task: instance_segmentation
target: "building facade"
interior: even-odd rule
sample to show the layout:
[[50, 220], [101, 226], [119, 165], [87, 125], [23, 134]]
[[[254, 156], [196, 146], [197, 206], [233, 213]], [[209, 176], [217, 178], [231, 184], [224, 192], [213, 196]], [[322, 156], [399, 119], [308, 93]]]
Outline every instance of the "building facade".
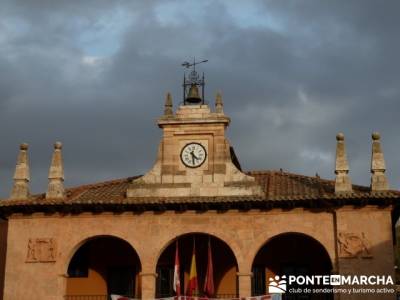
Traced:
[[[351, 185], [343, 135], [338, 133], [335, 170], [335, 181], [278, 171], [243, 171], [236, 156], [225, 135], [230, 119], [224, 114], [222, 98], [218, 93], [213, 111], [199, 94], [197, 83], [191, 83], [183, 104], [174, 111], [171, 96], [167, 94], [164, 113], [157, 122], [163, 133], [155, 165], [145, 175], [65, 189], [61, 143], [55, 143], [49, 174], [49, 185], [46, 193], [35, 195], [29, 193], [29, 174], [28, 145], [21, 144], [11, 197], [0, 201], [0, 212], [3, 220], [0, 224], [0, 287], [3, 291], [3, 299], [104, 300], [112, 294], [124, 295], [131, 298], [150, 299], [176, 296], [173, 284], [175, 258], [177, 247], [180, 255], [181, 294], [186, 294], [194, 248], [196, 256], [198, 292], [202, 296], [207, 264], [208, 245], [212, 248], [214, 289], [212, 298], [234, 298], [268, 294], [268, 283], [277, 275], [328, 275], [337, 274], [394, 276], [393, 230], [398, 214], [399, 192], [389, 189], [385, 173], [385, 164], [378, 134], [373, 134], [371, 168], [371, 187]], [[375, 294], [348, 295], [344, 294], [286, 294], [281, 297], [288, 299], [377, 299]], [[384, 293], [378, 299], [395, 299], [394, 293]]]

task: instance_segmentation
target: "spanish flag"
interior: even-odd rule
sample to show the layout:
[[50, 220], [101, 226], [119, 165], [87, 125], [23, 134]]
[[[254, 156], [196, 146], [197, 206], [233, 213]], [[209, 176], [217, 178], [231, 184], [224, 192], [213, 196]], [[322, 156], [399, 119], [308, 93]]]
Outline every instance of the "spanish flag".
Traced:
[[187, 290], [187, 295], [190, 296], [195, 296], [199, 293], [198, 292], [197, 271], [196, 266], [195, 244], [195, 242], [194, 241], [193, 244], [193, 252], [192, 256], [190, 272], [188, 285]]

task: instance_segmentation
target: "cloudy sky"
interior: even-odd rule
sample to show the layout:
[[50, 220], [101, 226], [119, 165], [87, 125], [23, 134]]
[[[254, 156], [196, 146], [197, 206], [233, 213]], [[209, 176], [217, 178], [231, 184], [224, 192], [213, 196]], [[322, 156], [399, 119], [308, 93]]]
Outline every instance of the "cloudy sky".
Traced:
[[400, 37], [400, 0], [377, 1], [355, 0], [316, 1], [191, 1], [69, 0], [64, 1], [42, 0], [0, 0], [0, 197], [7, 197], [10, 191], [19, 144], [26, 141], [30, 146], [32, 192], [45, 192], [53, 142], [62, 140], [67, 186], [71, 186], [141, 174], [152, 166], [161, 134], [154, 121], [162, 114], [165, 92], [171, 91], [176, 106], [182, 99], [181, 86], [184, 69], [179, 64], [194, 57], [210, 61], [200, 67], [206, 74], [206, 99], [213, 103], [216, 90], [222, 90], [225, 111], [232, 119], [228, 135], [244, 169], [280, 169], [312, 176], [317, 172], [324, 178], [333, 178], [336, 132], [343, 131], [346, 137], [352, 179], [354, 183], [369, 185], [370, 169], [371, 131], [381, 132], [389, 180], [392, 188], [400, 189]]

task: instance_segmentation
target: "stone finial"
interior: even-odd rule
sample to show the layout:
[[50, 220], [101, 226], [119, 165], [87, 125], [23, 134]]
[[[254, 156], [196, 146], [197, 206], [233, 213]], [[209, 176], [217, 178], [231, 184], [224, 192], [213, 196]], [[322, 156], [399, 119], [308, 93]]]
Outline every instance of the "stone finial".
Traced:
[[336, 176], [335, 181], [335, 193], [346, 192], [352, 192], [352, 186], [350, 176], [348, 175], [349, 171], [349, 164], [348, 164], [346, 151], [344, 139], [344, 133], [338, 133], [336, 137], [337, 143], [336, 149], [335, 172]]
[[12, 190], [10, 197], [12, 199], [25, 199], [29, 197], [29, 187], [30, 175], [28, 155], [27, 151], [28, 149], [28, 144], [24, 143], [20, 145], [20, 149], [17, 161], [14, 177], [14, 182]]
[[48, 178], [49, 180], [48, 189], [46, 194], [46, 198], [63, 198], [65, 195], [64, 184], [63, 186], [64, 178], [64, 173], [62, 155], [62, 143], [57, 141], [54, 145], [54, 150], [53, 154]]
[[389, 186], [388, 181], [385, 174], [386, 169], [385, 164], [384, 157], [380, 141], [380, 134], [375, 131], [372, 135], [372, 141], [373, 139], [372, 145], [371, 168], [371, 174], [372, 172], [371, 181], [371, 191], [379, 191], [388, 190]]
[[215, 105], [216, 109], [216, 113], [223, 113], [223, 103], [222, 96], [220, 92], [217, 92], [216, 96]]
[[173, 114], [173, 103], [171, 94], [168, 92], [166, 95], [164, 110], [164, 115], [168, 116], [172, 116]]

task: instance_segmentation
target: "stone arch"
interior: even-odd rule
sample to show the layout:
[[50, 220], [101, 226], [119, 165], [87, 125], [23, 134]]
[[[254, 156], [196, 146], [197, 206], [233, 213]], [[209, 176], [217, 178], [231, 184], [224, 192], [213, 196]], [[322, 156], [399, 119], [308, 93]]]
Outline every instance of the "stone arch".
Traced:
[[139, 259], [140, 264], [142, 267], [142, 261], [138, 251], [136, 249], [130, 242], [130, 241], [117, 235], [109, 234], [99, 234], [97, 235], [92, 235], [84, 237], [79, 239], [79, 241], [73, 243], [73, 246], [69, 249], [66, 250], [66, 256], [65, 254], [64, 259], [62, 262], [62, 274], [67, 274], [68, 267], [70, 262], [74, 255], [78, 250], [80, 248], [86, 243], [92, 240], [99, 238], [109, 237], [118, 239], [123, 241], [130, 245], [130, 246], [135, 252]]
[[[273, 236], [266, 241], [257, 251], [252, 260], [252, 295], [255, 296], [268, 293], [267, 283], [277, 277], [284, 275], [330, 275], [334, 265], [327, 250], [322, 243], [312, 236], [303, 233], [295, 232], [285, 232]], [[306, 299], [331, 299], [331, 295], [312, 295]], [[294, 299], [301, 299], [302, 295], [293, 295]]]
[[157, 256], [154, 261], [155, 261], [154, 269], [153, 270], [155, 271], [156, 266], [159, 259], [162, 254], [166, 249], [166, 248], [172, 244], [178, 239], [183, 236], [194, 234], [200, 234], [209, 235], [223, 242], [231, 250], [236, 262], [236, 264], [238, 264], [238, 260], [237, 255], [234, 250], [231, 246], [225, 239], [214, 233], [209, 232], [205, 231], [192, 231], [188, 231], [182, 232], [169, 239], [167, 242], [163, 244], [162, 248], [159, 249]]
[[313, 240], [321, 246], [330, 260], [331, 265], [334, 266], [334, 259], [330, 254], [326, 247], [320, 240], [313, 236], [307, 233], [295, 231], [290, 231], [286, 232], [281, 232], [272, 236], [269, 237], [265, 240], [260, 243], [259, 242], [256, 248], [255, 246], [255, 250], [250, 257], [249, 261], [251, 266], [253, 264], [254, 260], [261, 249], [274, 239], [287, 234], [293, 234], [303, 236]]
[[[238, 263], [237, 258], [233, 250], [227, 242], [214, 234], [199, 231], [190, 231], [175, 236], [163, 245], [158, 254], [156, 260], [155, 272], [158, 273], [163, 269], [158, 266], [164, 265], [168, 256], [169, 268], [174, 264], [175, 242], [179, 240], [179, 252], [181, 263], [184, 262], [185, 270], [180, 270], [184, 273], [182, 277], [183, 281], [187, 280], [191, 259], [193, 246], [192, 237], [196, 242], [196, 253], [197, 269], [199, 288], [203, 289], [203, 277], [207, 260], [207, 251], [208, 245], [207, 240], [211, 243], [214, 266], [214, 276], [215, 294], [222, 295], [236, 296], [238, 292], [238, 288], [236, 275], [238, 270]], [[173, 296], [171, 295], [160, 295], [159, 286], [156, 289], [159, 297]], [[182, 293], [186, 292], [182, 283]], [[163, 274], [158, 274], [160, 280]]]
[[232, 251], [239, 268], [240, 269], [241, 262], [243, 259], [242, 250], [240, 246], [235, 239], [230, 234], [223, 231], [218, 232], [211, 230], [204, 230], [203, 228], [199, 228], [189, 229], [179, 228], [179, 230], [176, 230], [169, 235], [164, 235], [162, 240], [157, 244], [163, 246], [159, 246], [156, 252], [147, 258], [151, 261], [151, 266], [145, 270], [149, 272], [153, 272], [155, 273], [158, 261], [161, 255], [167, 247], [173, 243], [176, 239], [182, 236], [189, 234], [206, 234], [216, 238], [220, 240], [226, 244]]
[[65, 297], [80, 297], [84, 296], [103, 295], [117, 294], [132, 297], [139, 297], [141, 293], [141, 286], [139, 277], [142, 267], [142, 263], [136, 250], [128, 241], [118, 236], [104, 234], [106, 235], [96, 235], [85, 238], [76, 243], [68, 254], [68, 258], [65, 265], [67, 275], [65, 281]]

